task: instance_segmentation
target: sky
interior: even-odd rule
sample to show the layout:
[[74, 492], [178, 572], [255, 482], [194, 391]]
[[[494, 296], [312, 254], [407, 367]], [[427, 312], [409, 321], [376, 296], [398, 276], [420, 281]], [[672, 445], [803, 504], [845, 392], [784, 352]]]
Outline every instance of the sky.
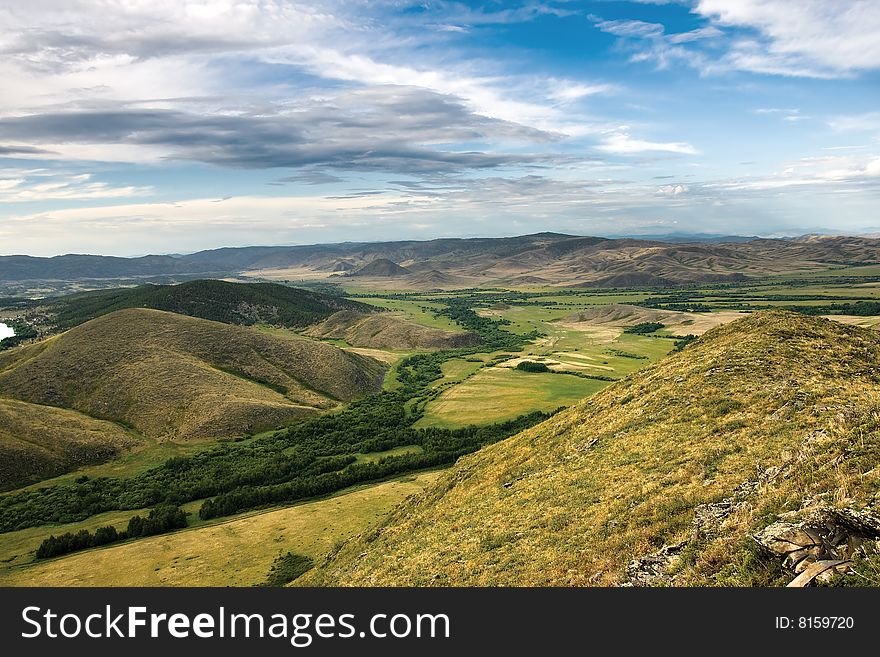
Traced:
[[873, 0], [686, 0], [468, 2], [227, 0], [0, 0], [0, 254], [88, 253], [131, 256], [231, 246], [515, 235], [547, 231], [607, 236], [687, 234], [785, 236], [809, 233], [880, 233], [880, 2]]

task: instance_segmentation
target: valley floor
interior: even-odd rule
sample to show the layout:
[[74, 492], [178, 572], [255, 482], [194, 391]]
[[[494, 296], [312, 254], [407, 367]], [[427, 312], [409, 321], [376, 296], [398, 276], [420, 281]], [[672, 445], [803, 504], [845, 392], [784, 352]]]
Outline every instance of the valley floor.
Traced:
[[[423, 490], [437, 479], [440, 471], [428, 471], [405, 476], [374, 485], [355, 488], [330, 497], [279, 509], [248, 513], [191, 527], [177, 532], [86, 551], [55, 559], [10, 566], [28, 558], [21, 553], [34, 551], [46, 533], [41, 527], [2, 535], [0, 544], [0, 586], [252, 586], [264, 582], [275, 558], [289, 551], [320, 561], [335, 545], [367, 530], [406, 498]], [[87, 521], [53, 528], [59, 533], [112, 523], [115, 516], [127, 521], [133, 512], [114, 512]]]

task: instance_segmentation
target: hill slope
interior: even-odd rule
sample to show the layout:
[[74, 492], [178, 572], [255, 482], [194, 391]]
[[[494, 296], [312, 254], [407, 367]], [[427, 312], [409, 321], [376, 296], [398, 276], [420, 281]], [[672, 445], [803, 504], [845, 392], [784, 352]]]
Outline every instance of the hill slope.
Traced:
[[347, 274], [348, 276], [361, 277], [392, 277], [405, 276], [411, 272], [409, 270], [386, 258], [380, 258], [372, 261], [360, 268]]
[[57, 325], [62, 328], [69, 328], [108, 313], [128, 308], [148, 308], [232, 324], [249, 325], [263, 323], [299, 328], [321, 321], [339, 310], [354, 310], [367, 313], [373, 309], [368, 305], [316, 292], [269, 283], [233, 283], [217, 280], [198, 280], [175, 285], [149, 285], [74, 295], [60, 299], [51, 309], [57, 316]]
[[[794, 548], [778, 536], [809, 546], [800, 569], [821, 559], [852, 557], [852, 546], [872, 546], [880, 534], [877, 498], [880, 474], [880, 335], [822, 320], [772, 310], [713, 329], [683, 351], [604, 389], [601, 393], [531, 429], [460, 460], [430, 491], [400, 507], [379, 529], [345, 545], [320, 568], [303, 578], [303, 584], [368, 585], [557, 585], [684, 584], [785, 585], [797, 572], [783, 567], [783, 555]], [[857, 562], [867, 580], [877, 586], [880, 560]]]
[[474, 333], [454, 332], [426, 327], [388, 314], [364, 315], [360, 313], [348, 311], [340, 311], [319, 324], [309, 328], [305, 333], [313, 337], [345, 340], [351, 346], [384, 349], [447, 349], [474, 346], [480, 343], [480, 337]]
[[280, 339], [254, 330], [154, 310], [130, 309], [101, 316], [44, 342], [0, 353], [0, 394], [39, 404], [75, 409], [92, 416], [124, 423], [151, 437], [195, 439], [232, 435], [318, 412], [380, 388], [384, 367], [373, 359], [307, 340]]
[[81, 465], [103, 462], [138, 444], [136, 440], [120, 427], [112, 423], [95, 419], [74, 411], [0, 398], [0, 490], [10, 489], [57, 475]]

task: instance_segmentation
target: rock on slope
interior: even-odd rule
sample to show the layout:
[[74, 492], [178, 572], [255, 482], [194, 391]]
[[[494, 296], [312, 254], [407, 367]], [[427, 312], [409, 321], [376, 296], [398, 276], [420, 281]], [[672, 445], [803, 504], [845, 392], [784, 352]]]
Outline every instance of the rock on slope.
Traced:
[[369, 315], [348, 311], [340, 311], [321, 323], [309, 328], [305, 333], [313, 337], [344, 340], [352, 346], [382, 349], [447, 349], [479, 345], [480, 337], [473, 333], [448, 331], [426, 327], [385, 313]]
[[[880, 477], [880, 337], [873, 332], [780, 311], [769, 310], [711, 330], [685, 350], [627, 378], [536, 427], [459, 460], [431, 490], [399, 507], [379, 528], [344, 545], [320, 567], [303, 577], [302, 584], [335, 585], [611, 585], [669, 583], [676, 585], [786, 585], [798, 571], [760, 540], [762, 530], [782, 519], [796, 528], [809, 521], [820, 540], [823, 532], [839, 531], [842, 522], [819, 525], [804, 518], [821, 516], [876, 518]], [[878, 585], [879, 560], [859, 555], [876, 547], [877, 534], [867, 522], [848, 524], [854, 544], [860, 545], [852, 565], [860, 574], [847, 576]]]
[[94, 417], [123, 423], [150, 437], [196, 439], [230, 436], [315, 413], [380, 389], [385, 366], [370, 358], [304, 339], [283, 339], [255, 330], [153, 310], [131, 309], [104, 315], [46, 341], [0, 354], [0, 394], [33, 403], [74, 409]]

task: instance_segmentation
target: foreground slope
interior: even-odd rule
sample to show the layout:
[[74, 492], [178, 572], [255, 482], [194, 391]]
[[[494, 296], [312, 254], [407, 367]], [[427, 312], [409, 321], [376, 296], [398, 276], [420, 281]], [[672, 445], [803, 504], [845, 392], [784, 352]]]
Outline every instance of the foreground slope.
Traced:
[[81, 465], [101, 462], [137, 445], [138, 441], [122, 428], [110, 422], [98, 420], [74, 411], [0, 398], [0, 491], [52, 477]]
[[830, 544], [871, 545], [880, 533], [880, 521], [870, 513], [880, 487], [880, 335], [825, 320], [770, 310], [714, 329], [684, 350], [607, 388], [602, 392], [531, 429], [460, 460], [430, 491], [400, 507], [381, 528], [347, 544], [319, 569], [304, 578], [304, 583], [346, 585], [605, 585], [666, 583], [679, 584], [786, 584], [796, 573], [782, 567], [782, 557], [753, 539], [764, 529], [813, 521], [807, 529]]
[[312, 414], [379, 389], [384, 372], [383, 366], [373, 359], [307, 340], [280, 339], [254, 330], [153, 310], [131, 309], [105, 315], [43, 342], [0, 354], [0, 395], [34, 403], [74, 409], [92, 416], [123, 423], [150, 437], [192, 439], [228, 436]]
[[340, 311], [318, 324], [309, 328], [305, 334], [318, 338], [343, 340], [352, 346], [382, 349], [447, 349], [474, 346], [480, 343], [480, 337], [473, 333], [447, 331], [423, 326], [386, 313], [367, 315], [351, 311]]

